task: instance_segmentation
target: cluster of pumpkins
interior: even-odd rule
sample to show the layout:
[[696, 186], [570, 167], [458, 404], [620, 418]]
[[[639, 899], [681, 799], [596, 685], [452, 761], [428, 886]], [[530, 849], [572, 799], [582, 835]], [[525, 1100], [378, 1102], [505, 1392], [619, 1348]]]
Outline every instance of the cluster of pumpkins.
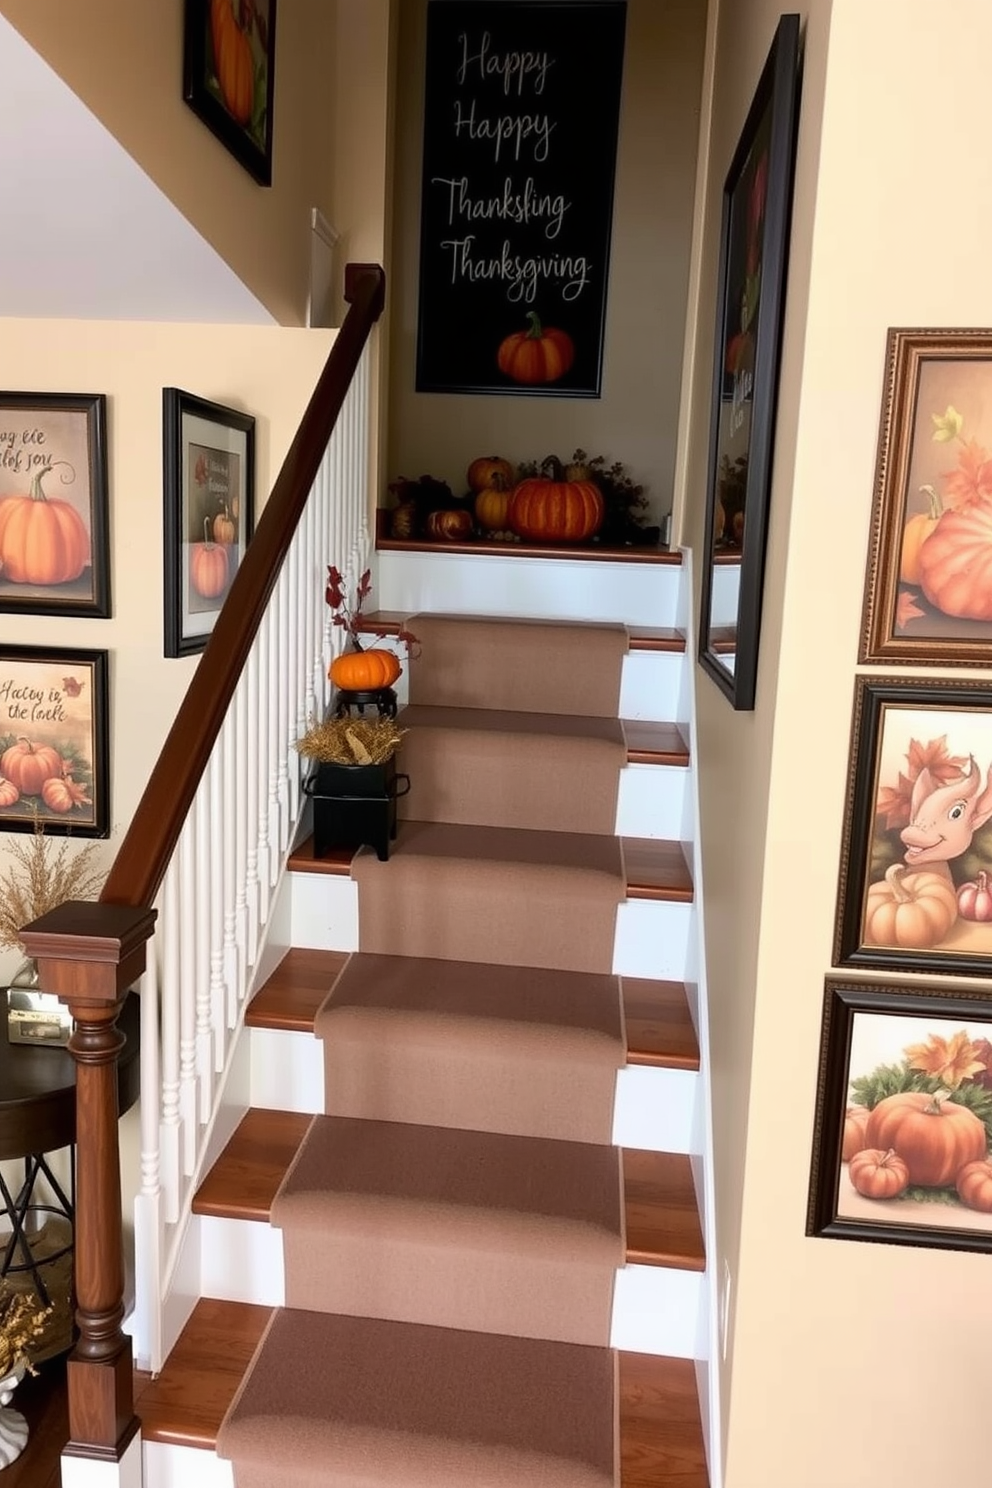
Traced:
[[944, 614], [952, 617], [980, 621], [992, 621], [992, 501], [983, 498], [956, 509], [943, 510], [932, 488], [924, 487], [929, 499], [929, 511], [912, 516], [906, 521], [901, 544], [899, 577], [905, 583], [919, 588], [931, 605]]
[[964, 1205], [977, 1211], [992, 1214], [992, 1168], [985, 1125], [973, 1111], [951, 1099], [916, 1091], [905, 1091], [883, 1098], [870, 1110], [864, 1106], [851, 1106], [846, 1111], [842, 1142], [842, 1160], [848, 1163], [849, 1178], [857, 1193], [872, 1199], [895, 1199], [911, 1185], [935, 1188], [953, 1186]]
[[237, 536], [236, 516], [225, 502], [221, 511], [212, 520], [208, 517], [204, 519], [204, 540], [190, 545], [190, 582], [196, 593], [203, 599], [213, 599], [223, 594], [229, 581], [231, 566], [230, 555], [233, 551]]
[[[515, 468], [509, 461], [495, 455], [475, 458], [468, 467], [469, 498], [466, 502], [428, 512], [424, 526], [426, 536], [434, 541], [459, 542], [470, 539], [478, 530], [485, 535], [508, 534], [525, 542], [573, 545], [590, 539], [599, 531], [605, 516], [604, 496], [586, 466], [574, 464], [563, 467], [556, 457], [549, 457], [541, 467], [542, 474], [517, 480]], [[393, 536], [411, 536], [415, 512], [403, 509], [403, 503], [393, 514]]]
[[23, 736], [0, 755], [0, 808], [6, 809], [16, 804], [21, 797], [40, 797], [49, 809], [60, 814], [69, 813], [74, 807], [93, 804], [83, 786], [75, 781], [59, 751], [50, 745], [35, 743]]

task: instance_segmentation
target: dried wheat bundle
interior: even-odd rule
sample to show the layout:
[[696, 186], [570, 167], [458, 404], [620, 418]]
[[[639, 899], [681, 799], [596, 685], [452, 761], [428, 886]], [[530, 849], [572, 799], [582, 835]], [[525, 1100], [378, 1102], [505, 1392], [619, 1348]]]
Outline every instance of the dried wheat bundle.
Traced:
[[10, 1374], [19, 1363], [24, 1363], [29, 1373], [36, 1374], [27, 1353], [28, 1346], [43, 1333], [45, 1323], [53, 1310], [51, 1306], [44, 1308], [30, 1295], [0, 1292], [0, 1379]]
[[36, 821], [34, 832], [28, 843], [13, 842], [8, 851], [15, 862], [0, 877], [0, 949], [20, 946], [19, 934], [22, 927], [66, 901], [93, 897], [102, 883], [103, 875], [93, 870], [92, 859], [98, 849], [96, 843], [90, 843], [77, 852], [70, 852], [69, 838], [62, 838], [57, 849], [51, 838], [45, 836], [43, 823]]
[[356, 719], [345, 717], [312, 724], [295, 745], [299, 753], [320, 763], [355, 764], [377, 764], [386, 761], [394, 754], [407, 730], [397, 726], [394, 720], [388, 718]]

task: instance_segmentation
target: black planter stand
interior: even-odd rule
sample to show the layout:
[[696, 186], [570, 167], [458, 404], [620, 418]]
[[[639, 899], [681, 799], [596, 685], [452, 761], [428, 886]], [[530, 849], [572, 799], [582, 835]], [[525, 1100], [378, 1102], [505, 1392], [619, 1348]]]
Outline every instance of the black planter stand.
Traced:
[[339, 689], [336, 694], [334, 716], [340, 718], [350, 714], [352, 707], [356, 708], [359, 716], [364, 716], [366, 707], [375, 708], [378, 716], [395, 718], [398, 704], [395, 691], [389, 687], [370, 690], [351, 690]]
[[397, 830], [397, 799], [409, 790], [409, 776], [397, 773], [395, 756], [377, 764], [317, 764], [302, 788], [314, 801], [314, 856], [319, 859], [335, 849], [368, 846], [375, 850], [380, 861], [388, 860], [390, 840], [395, 838]]

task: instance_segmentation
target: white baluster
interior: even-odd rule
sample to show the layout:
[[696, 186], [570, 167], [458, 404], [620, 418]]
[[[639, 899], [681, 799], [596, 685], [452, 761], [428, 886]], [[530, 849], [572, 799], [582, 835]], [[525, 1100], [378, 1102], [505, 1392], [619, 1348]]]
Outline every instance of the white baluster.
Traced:
[[[223, 932], [222, 974], [226, 992], [226, 1027], [231, 1030], [236, 1026], [239, 1003], [241, 960], [236, 936], [237, 872], [237, 843], [240, 819], [237, 809], [237, 770], [236, 743], [237, 703], [242, 691], [240, 683], [221, 732], [221, 769], [222, 791], [221, 818], [223, 879], [222, 896]], [[243, 822], [239, 828], [243, 836]]]
[[[276, 730], [276, 743], [278, 766], [277, 790], [278, 812], [278, 833], [276, 839], [280, 856], [288, 847], [290, 801], [288, 767], [288, 736], [290, 709], [289, 704], [290, 675], [288, 638], [290, 627], [290, 590], [289, 573], [284, 565], [277, 587], [277, 635], [278, 677]], [[276, 883], [279, 863], [275, 862], [272, 883]]]
[[246, 902], [248, 921], [248, 962], [254, 966], [258, 949], [260, 931], [259, 846], [260, 842], [259, 797], [260, 782], [263, 777], [263, 767], [260, 762], [259, 737], [259, 690], [258, 685], [260, 644], [257, 636], [247, 660], [246, 714], [245, 725], [247, 741], [244, 786], [246, 797], [246, 839], [247, 843]]
[[250, 924], [248, 906], [249, 857], [253, 846], [250, 839], [249, 804], [250, 793], [248, 785], [250, 778], [248, 711], [248, 670], [242, 673], [236, 692], [234, 712], [234, 803], [235, 831], [234, 844], [235, 882], [234, 929], [238, 960], [237, 977], [239, 988], [253, 959], [253, 942], [250, 949]]
[[210, 932], [210, 890], [211, 854], [208, 780], [209, 771], [201, 781], [194, 803], [195, 854], [194, 859], [194, 905], [196, 980], [196, 1059], [199, 1088], [198, 1121], [205, 1124], [211, 1116], [213, 1055], [211, 1027]]
[[[180, 1113], [180, 1028], [179, 871], [178, 856], [174, 855], [165, 875], [162, 896], [162, 913], [159, 921], [157, 938], [162, 948], [161, 1017], [161, 1060], [162, 1104], [160, 1139], [164, 1221], [175, 1224], [179, 1216], [181, 1118]], [[148, 1091], [147, 1077], [143, 1074], [141, 1090]]]
[[271, 819], [271, 800], [275, 793], [276, 767], [271, 751], [270, 712], [272, 705], [271, 629], [271, 604], [262, 619], [258, 635], [259, 661], [258, 684], [258, 710], [254, 724], [257, 734], [259, 749], [257, 787], [258, 795], [258, 839], [259, 921], [261, 926], [267, 922], [270, 898], [271, 874], [270, 858], [273, 851], [270, 829]]
[[222, 743], [224, 726], [210, 757], [205, 780], [207, 794], [206, 815], [209, 825], [209, 846], [208, 881], [201, 888], [208, 907], [210, 1018], [212, 1037], [213, 1067], [218, 1074], [224, 1069], [227, 1040], [226, 995], [224, 972], [224, 853], [225, 825], [223, 813], [224, 799], [224, 786], [222, 770]]
[[195, 807], [187, 818], [180, 840], [180, 882], [179, 937], [181, 967], [180, 980], [180, 1107], [182, 1118], [183, 1152], [183, 1172], [188, 1177], [194, 1172], [196, 1157], [198, 1094], [198, 1081], [196, 1057], [196, 1011], [197, 963], [195, 937], [196, 916], [195, 837]]
[[286, 846], [291, 839], [299, 807], [299, 757], [294, 746], [300, 735], [299, 720], [299, 708], [302, 692], [299, 661], [302, 626], [301, 611], [302, 600], [300, 535], [298, 530], [293, 539], [287, 557], [287, 633], [286, 638], [287, 660], [286, 670], [287, 682], [285, 750], [288, 792], [287, 805]]

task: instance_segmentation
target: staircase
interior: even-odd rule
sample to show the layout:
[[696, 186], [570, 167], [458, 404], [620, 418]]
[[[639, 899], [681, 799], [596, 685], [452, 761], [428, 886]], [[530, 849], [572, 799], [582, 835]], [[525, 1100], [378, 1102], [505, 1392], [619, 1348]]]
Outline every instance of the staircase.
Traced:
[[[609, 557], [472, 555], [390, 550], [380, 551], [376, 592], [384, 608], [368, 627], [387, 637], [416, 612], [625, 624], [628, 634], [618, 705], [625, 757], [615, 815], [625, 878], [606, 983], [619, 982], [622, 1045], [606, 1130], [573, 1133], [514, 1112], [527, 1101], [526, 1077], [491, 1112], [492, 1071], [464, 1096], [472, 1114], [450, 1119], [447, 1087], [460, 1043], [435, 1034], [472, 1018], [439, 972], [432, 1008], [403, 986], [377, 990], [377, 957], [359, 949], [357, 889], [346, 852], [316, 860], [308, 837], [292, 853], [265, 965], [273, 967], [252, 998], [225, 1100], [241, 1119], [195, 1191], [180, 1288], [197, 1300], [161, 1375], [137, 1382], [148, 1488], [231, 1488], [232, 1464], [217, 1454], [218, 1433], [262, 1338], [283, 1326], [313, 1339], [301, 1360], [300, 1391], [308, 1374], [334, 1382], [336, 1362], [349, 1352], [364, 1393], [357, 1412], [390, 1423], [390, 1360], [408, 1356], [438, 1374], [487, 1360], [512, 1350], [503, 1416], [524, 1418], [530, 1369], [567, 1423], [568, 1371], [615, 1351], [616, 1401], [607, 1386], [595, 1408], [618, 1419], [619, 1488], [705, 1488], [709, 1306], [704, 1240], [705, 1126], [693, 967], [696, 934], [691, 871], [695, 814], [683, 619], [685, 576], [675, 554]], [[420, 1304], [402, 1288], [386, 1318], [354, 1317], [332, 1266], [316, 1268], [330, 1295], [313, 1313], [309, 1296], [286, 1295], [287, 1240], [272, 1220], [317, 1133], [340, 1172], [327, 1212], [363, 1206], [394, 1224], [396, 1195], [427, 1215], [424, 1245], [433, 1257], [445, 1251], [452, 1222], [486, 1205], [476, 1194], [431, 1188], [424, 1175], [475, 1172], [510, 1150], [525, 1152], [524, 1168], [558, 1182], [560, 1163], [575, 1164], [577, 1213], [554, 1216], [564, 1268], [597, 1224], [581, 1207], [619, 1165], [621, 1250], [601, 1350], [587, 1334], [600, 1324], [560, 1324], [549, 1342], [532, 1304], [513, 1305], [515, 1257], [480, 1260], [476, 1284], [455, 1268], [448, 1295]], [[486, 1482], [509, 1488], [519, 1480], [485, 1451], [475, 1480], [461, 1471], [476, 1449], [471, 1428], [456, 1410], [422, 1473], [424, 1483]], [[575, 1441], [588, 1419], [540, 1439], [515, 1442], [522, 1459], [543, 1452], [547, 1478], [521, 1476], [519, 1482], [599, 1483], [593, 1449], [581, 1465]], [[407, 1060], [390, 1031], [398, 1020], [423, 1030], [425, 1069], [437, 1065], [437, 1082], [413, 1113], [391, 1107], [392, 1075]], [[552, 1066], [569, 1037], [580, 1047], [592, 1026], [557, 1030], [554, 997], [602, 996], [581, 971], [549, 971], [539, 982]], [[396, 1168], [389, 1194], [363, 1182], [352, 1153], [391, 1150]], [[522, 1200], [509, 1194], [492, 1205], [501, 1215], [527, 1209], [522, 1230], [538, 1232], [546, 1216], [541, 1177]], [[378, 1276], [380, 1236], [337, 1246], [352, 1266]], [[493, 971], [494, 999], [511, 1002], [517, 970]], [[291, 1425], [281, 1454], [284, 1483], [319, 1483], [293, 1473]], [[506, 1337], [491, 1323], [508, 1299], [514, 1322]], [[331, 1483], [358, 1482], [345, 1462]], [[553, 1084], [555, 1072], [542, 1065], [536, 1078]], [[333, 1220], [315, 1222], [314, 1244]], [[421, 1279], [417, 1254], [403, 1262]], [[487, 1392], [468, 1381], [471, 1401]]]

